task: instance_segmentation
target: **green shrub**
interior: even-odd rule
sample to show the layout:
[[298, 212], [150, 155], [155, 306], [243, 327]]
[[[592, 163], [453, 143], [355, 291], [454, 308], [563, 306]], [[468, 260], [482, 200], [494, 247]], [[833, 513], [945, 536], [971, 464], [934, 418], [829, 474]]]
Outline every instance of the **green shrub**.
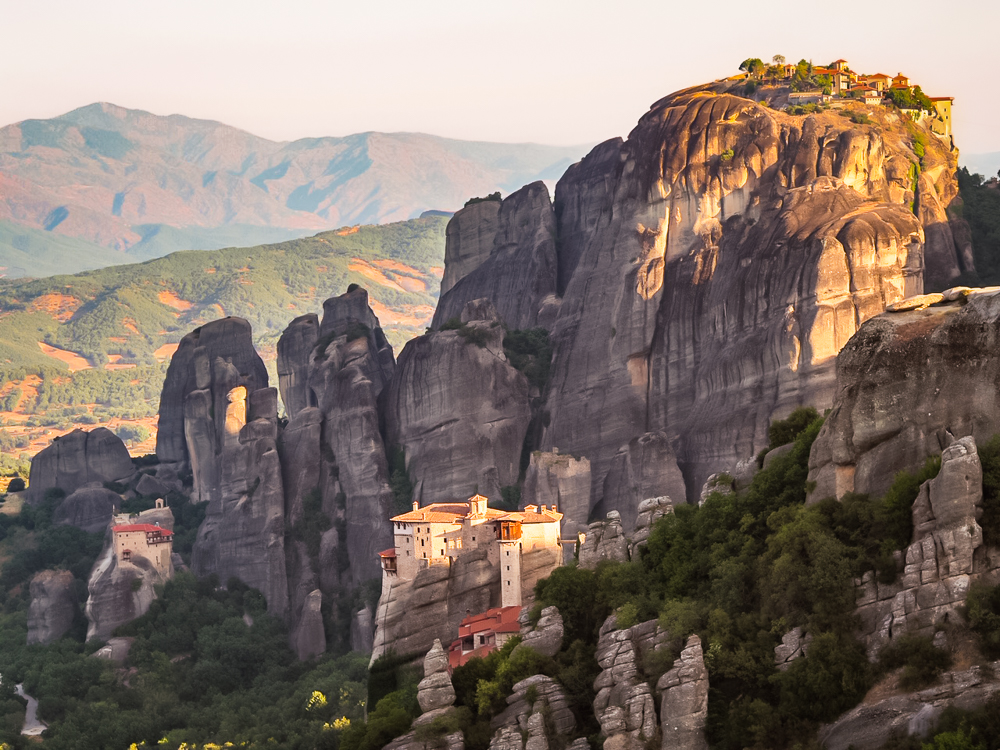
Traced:
[[983, 531], [983, 537], [985, 544], [992, 546], [1000, 546], [1000, 435], [995, 435], [985, 445], [979, 446], [978, 450], [983, 472], [983, 484], [982, 517], [978, 520]]
[[934, 646], [932, 638], [916, 635], [904, 635], [891, 642], [882, 652], [879, 657], [879, 665], [882, 670], [904, 669], [899, 685], [906, 690], [915, 690], [926, 686], [932, 682], [951, 665], [951, 657], [947, 652]]
[[501, 193], [498, 191], [483, 197], [473, 197], [466, 201], [463, 207], [467, 207], [477, 203], [494, 201], [497, 202], [502, 202]]
[[507, 330], [503, 340], [504, 353], [512, 367], [525, 374], [531, 384], [544, 394], [549, 378], [553, 352], [548, 331], [542, 328], [519, 330]]
[[978, 637], [981, 651], [990, 659], [1000, 658], [1000, 586], [991, 586], [981, 580], [971, 584], [965, 607], [965, 616], [971, 629]]
[[807, 428], [820, 417], [818, 413], [814, 407], [798, 407], [786, 419], [772, 421], [768, 432], [769, 450], [792, 442]]

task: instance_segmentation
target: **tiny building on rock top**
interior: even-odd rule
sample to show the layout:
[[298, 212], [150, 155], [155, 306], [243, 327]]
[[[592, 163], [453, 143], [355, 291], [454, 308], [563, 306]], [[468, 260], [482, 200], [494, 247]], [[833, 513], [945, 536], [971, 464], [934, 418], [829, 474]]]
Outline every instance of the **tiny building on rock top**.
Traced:
[[421, 569], [434, 565], [448, 565], [465, 551], [485, 547], [490, 564], [499, 567], [501, 583], [501, 607], [520, 606], [522, 601], [521, 580], [521, 554], [541, 548], [561, 549], [560, 526], [562, 515], [553, 507], [528, 505], [523, 511], [507, 512], [489, 508], [485, 497], [477, 494], [464, 503], [435, 503], [422, 508], [415, 501], [412, 511], [392, 517], [395, 546], [380, 553], [384, 586], [394, 580], [411, 581]]

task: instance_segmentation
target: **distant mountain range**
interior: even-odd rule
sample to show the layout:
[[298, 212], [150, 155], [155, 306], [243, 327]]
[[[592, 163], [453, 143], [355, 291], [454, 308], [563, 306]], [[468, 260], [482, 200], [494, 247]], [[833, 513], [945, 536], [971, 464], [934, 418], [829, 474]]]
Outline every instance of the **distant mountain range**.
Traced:
[[161, 116], [99, 102], [48, 120], [26, 120], [0, 130], [0, 275], [44, 275], [70, 272], [156, 257], [181, 249], [210, 249], [271, 243], [350, 225], [391, 222], [415, 218], [427, 210], [455, 211], [469, 198], [497, 191], [510, 192], [533, 180], [555, 180], [590, 148], [458, 141], [417, 133], [370, 133], [274, 142], [217, 122], [176, 115]]

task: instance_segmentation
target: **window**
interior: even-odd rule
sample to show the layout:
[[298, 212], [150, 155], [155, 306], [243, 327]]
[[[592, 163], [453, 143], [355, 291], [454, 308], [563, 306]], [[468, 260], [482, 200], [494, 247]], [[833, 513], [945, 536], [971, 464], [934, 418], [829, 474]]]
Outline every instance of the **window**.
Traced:
[[510, 571], [510, 567], [508, 564], [506, 567], [507, 572], [508, 571]]
[[506, 556], [508, 556], [509, 558], [510, 552], [508, 549], [506, 552]]
[[421, 546], [424, 547], [425, 545], [425, 540], [421, 539]]
[[476, 537], [474, 536], [472, 536], [472, 541], [474, 542], [476, 541]]

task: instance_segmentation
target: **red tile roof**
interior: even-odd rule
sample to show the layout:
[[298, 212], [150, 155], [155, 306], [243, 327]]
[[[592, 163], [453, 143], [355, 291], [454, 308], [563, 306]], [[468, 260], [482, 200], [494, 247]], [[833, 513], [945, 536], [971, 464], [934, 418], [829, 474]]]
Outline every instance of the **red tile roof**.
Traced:
[[162, 527], [150, 524], [126, 524], [124, 525], [117, 525], [112, 528], [113, 533], [132, 532], [158, 533], [164, 536], [172, 536], [173, 532]]
[[389, 548], [378, 553], [380, 557], [389, 558], [396, 557], [396, 552], [394, 548]]
[[524, 511], [506, 513], [496, 520], [503, 521], [516, 521], [524, 524], [557, 522], [562, 520], [562, 514], [550, 509], [544, 509], [540, 512], [537, 512], [537, 506], [527, 506]]

